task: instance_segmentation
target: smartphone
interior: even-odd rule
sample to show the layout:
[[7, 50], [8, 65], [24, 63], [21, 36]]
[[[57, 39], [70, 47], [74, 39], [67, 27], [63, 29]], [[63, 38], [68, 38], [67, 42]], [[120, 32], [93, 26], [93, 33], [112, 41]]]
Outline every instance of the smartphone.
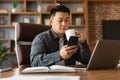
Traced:
[[67, 44], [68, 46], [77, 45], [78, 43], [78, 37], [76, 36], [70, 36], [69, 40]]

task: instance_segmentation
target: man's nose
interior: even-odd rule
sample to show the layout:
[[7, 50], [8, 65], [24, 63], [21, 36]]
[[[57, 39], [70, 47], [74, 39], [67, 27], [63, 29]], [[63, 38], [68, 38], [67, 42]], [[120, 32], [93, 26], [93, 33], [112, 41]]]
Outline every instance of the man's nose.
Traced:
[[65, 25], [67, 23], [64, 21], [62, 21], [62, 25]]

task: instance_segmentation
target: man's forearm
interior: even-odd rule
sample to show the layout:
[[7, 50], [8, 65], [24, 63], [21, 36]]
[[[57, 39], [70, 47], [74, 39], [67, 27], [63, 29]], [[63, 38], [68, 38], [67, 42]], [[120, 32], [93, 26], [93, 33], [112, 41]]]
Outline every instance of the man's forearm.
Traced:
[[49, 66], [53, 64], [56, 64], [54, 63], [60, 61], [59, 51], [56, 52], [48, 54], [43, 54], [43, 53], [35, 55], [31, 55], [31, 66]]
[[84, 43], [78, 45], [79, 47], [79, 49], [77, 55], [77, 60], [81, 62], [83, 64], [88, 64], [91, 54], [89, 47], [87, 44], [86, 40]]

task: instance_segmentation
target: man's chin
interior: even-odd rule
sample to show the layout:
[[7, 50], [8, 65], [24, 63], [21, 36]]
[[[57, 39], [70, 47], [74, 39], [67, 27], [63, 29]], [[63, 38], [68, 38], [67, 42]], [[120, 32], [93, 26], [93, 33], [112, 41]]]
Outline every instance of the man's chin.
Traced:
[[66, 32], [64, 31], [66, 30], [60, 32], [64, 34]]
[[62, 29], [61, 28], [60, 33], [65, 33], [66, 29]]

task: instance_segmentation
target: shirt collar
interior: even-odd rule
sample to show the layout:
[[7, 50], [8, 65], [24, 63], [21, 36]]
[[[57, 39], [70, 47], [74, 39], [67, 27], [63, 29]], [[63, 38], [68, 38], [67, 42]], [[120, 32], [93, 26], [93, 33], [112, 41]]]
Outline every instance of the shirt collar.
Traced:
[[51, 27], [50, 32], [51, 34], [54, 39], [60, 39], [56, 32], [55, 33]]

